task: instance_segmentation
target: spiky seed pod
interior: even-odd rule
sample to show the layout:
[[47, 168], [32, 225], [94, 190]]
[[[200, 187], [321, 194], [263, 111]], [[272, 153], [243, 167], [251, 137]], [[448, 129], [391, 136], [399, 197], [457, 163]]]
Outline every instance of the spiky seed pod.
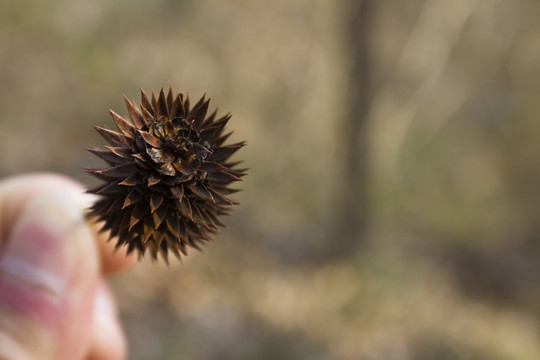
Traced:
[[154, 260], [159, 254], [167, 263], [169, 251], [180, 258], [182, 254], [186, 255], [188, 246], [199, 249], [201, 244], [211, 240], [210, 234], [218, 232], [224, 225], [217, 217], [228, 214], [230, 206], [238, 203], [226, 196], [237, 191], [228, 186], [243, 177], [247, 169], [236, 169], [237, 162], [229, 162], [230, 156], [243, 146], [245, 142], [223, 145], [231, 133], [224, 133], [225, 126], [231, 117], [230, 113], [217, 119], [215, 111], [207, 117], [209, 102], [204, 96], [191, 108], [189, 98], [180, 93], [174, 95], [171, 88], [166, 96], [162, 89], [158, 98], [153, 91], [151, 101], [142, 89], [140, 109], [125, 97], [125, 101], [131, 122], [111, 110], [110, 113], [120, 132], [116, 132], [102, 127], [94, 127], [110, 145], [103, 149], [92, 147], [90, 151], [107, 162], [111, 166], [103, 169], [86, 169], [89, 173], [103, 180], [103, 184], [87, 192], [102, 196], [90, 209], [90, 215], [103, 222], [102, 231], [110, 230], [111, 237], [118, 236], [117, 248], [126, 244], [128, 253], [136, 251], [141, 257], [148, 248]]

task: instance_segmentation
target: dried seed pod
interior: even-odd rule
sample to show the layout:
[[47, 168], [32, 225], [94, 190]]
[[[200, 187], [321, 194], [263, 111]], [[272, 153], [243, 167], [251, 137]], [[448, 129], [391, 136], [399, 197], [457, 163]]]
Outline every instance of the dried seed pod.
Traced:
[[106, 161], [110, 166], [102, 169], [86, 169], [89, 173], [105, 181], [102, 185], [88, 191], [101, 197], [90, 209], [90, 215], [103, 222], [102, 231], [110, 230], [111, 237], [118, 237], [117, 247], [127, 245], [128, 253], [135, 251], [142, 257], [148, 248], [154, 260], [160, 254], [166, 262], [170, 251], [180, 259], [181, 253], [187, 255], [187, 248], [192, 247], [200, 250], [200, 245], [211, 240], [210, 234], [218, 232], [225, 225], [217, 218], [228, 213], [229, 207], [238, 203], [226, 196], [237, 191], [228, 186], [244, 177], [246, 169], [236, 169], [238, 163], [229, 161], [230, 156], [244, 146], [244, 142], [224, 145], [230, 133], [223, 133], [231, 114], [216, 119], [216, 111], [207, 117], [209, 102], [204, 96], [191, 108], [189, 98], [180, 93], [174, 95], [171, 88], [166, 96], [162, 89], [158, 97], [153, 92], [150, 100], [142, 89], [140, 109], [125, 97], [126, 104], [131, 122], [110, 110], [119, 132], [99, 127], [95, 128], [110, 145], [106, 149], [90, 148], [89, 151]]

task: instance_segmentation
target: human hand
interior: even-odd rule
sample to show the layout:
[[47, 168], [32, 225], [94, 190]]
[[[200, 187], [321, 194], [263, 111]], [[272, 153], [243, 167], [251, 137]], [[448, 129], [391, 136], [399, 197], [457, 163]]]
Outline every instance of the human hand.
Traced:
[[35, 174], [0, 180], [0, 360], [47, 360], [120, 360], [126, 358], [126, 342], [117, 316], [115, 303], [105, 282], [105, 276], [125, 269], [133, 263], [133, 256], [127, 256], [122, 248], [113, 254], [113, 244], [106, 242], [106, 238], [97, 234], [96, 227], [88, 224], [83, 215], [83, 210], [92, 199], [84, 193], [84, 189], [72, 180], [54, 174]]

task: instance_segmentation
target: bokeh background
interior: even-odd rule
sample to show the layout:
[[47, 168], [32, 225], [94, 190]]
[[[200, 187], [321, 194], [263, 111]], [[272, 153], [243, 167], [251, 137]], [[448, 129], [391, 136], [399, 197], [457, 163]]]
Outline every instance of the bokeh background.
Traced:
[[145, 259], [129, 273], [112, 280], [130, 343], [130, 360], [215, 359], [364, 359], [369, 360], [540, 359], [540, 21], [540, 2], [533, 0], [287, 0], [265, 1], [233, 0], [1, 0], [0, 9], [0, 175], [5, 176], [43, 170], [64, 173], [92, 186], [96, 182], [80, 169], [103, 164], [82, 148], [103, 142], [91, 126], [114, 126], [107, 109], [126, 115], [121, 94], [138, 100], [140, 87], [148, 90], [171, 86], [196, 98], [206, 93], [222, 113], [232, 111], [233, 140], [249, 142], [236, 156], [252, 169], [236, 199], [243, 203], [227, 221], [229, 228], [208, 247], [166, 267]]

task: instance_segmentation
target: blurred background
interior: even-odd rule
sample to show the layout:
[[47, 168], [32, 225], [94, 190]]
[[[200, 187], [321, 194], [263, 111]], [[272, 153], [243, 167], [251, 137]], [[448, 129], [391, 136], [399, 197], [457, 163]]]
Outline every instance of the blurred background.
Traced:
[[67, 174], [90, 186], [96, 183], [80, 169], [103, 165], [83, 148], [104, 143], [91, 126], [114, 126], [107, 109], [126, 115], [122, 94], [139, 101], [139, 87], [149, 91], [171, 86], [196, 98], [206, 93], [221, 113], [232, 112], [233, 141], [248, 140], [248, 145], [235, 156], [251, 168], [236, 199], [242, 203], [226, 221], [229, 226], [203, 253], [195, 252], [168, 267], [145, 259], [130, 272], [112, 280], [130, 342], [130, 359], [312, 359], [365, 360], [540, 359], [540, 68], [540, 2], [533, 0], [279, 0], [275, 1], [219, 0], [3, 0], [0, 4], [0, 170], [2, 176], [45, 170]]

